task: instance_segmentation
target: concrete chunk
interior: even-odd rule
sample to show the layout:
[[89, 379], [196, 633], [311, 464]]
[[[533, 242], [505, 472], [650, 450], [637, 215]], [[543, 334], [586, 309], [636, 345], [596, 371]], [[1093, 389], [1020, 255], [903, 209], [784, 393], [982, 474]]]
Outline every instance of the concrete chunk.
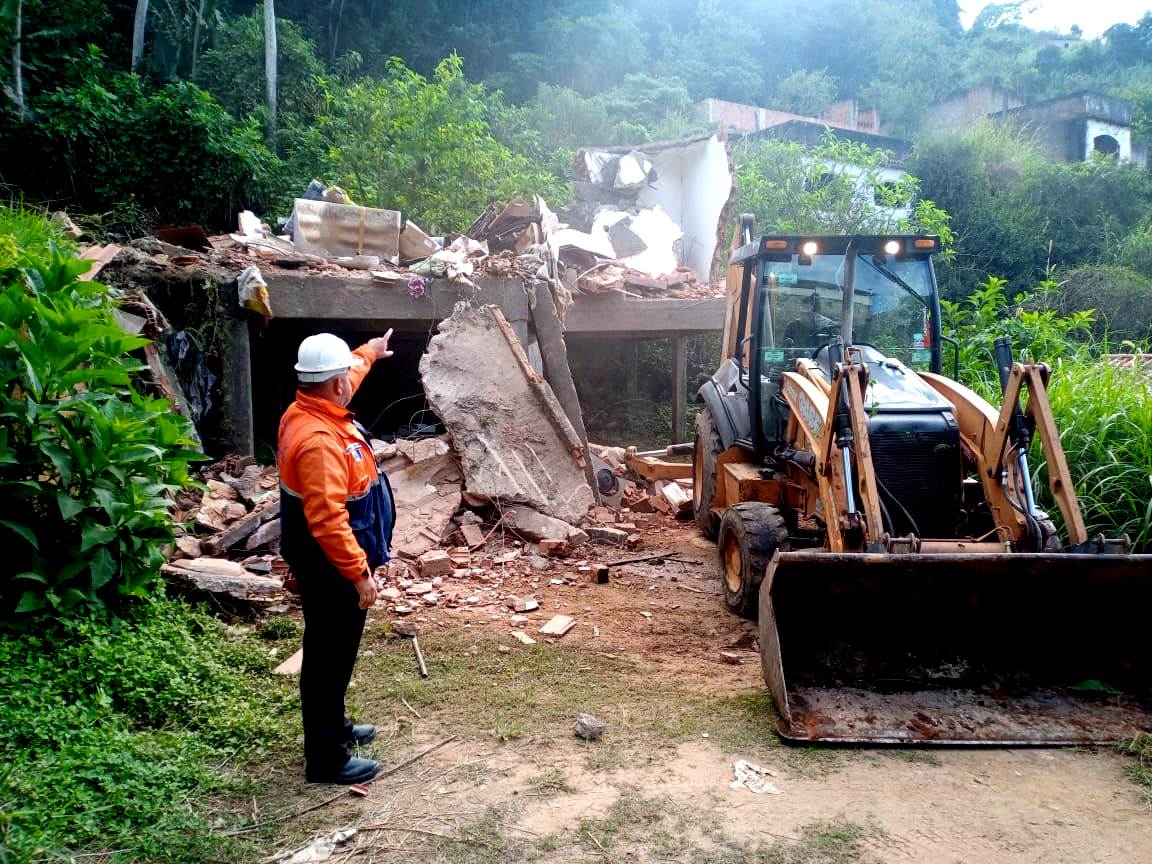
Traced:
[[565, 521], [548, 516], [526, 507], [519, 507], [514, 511], [505, 516], [505, 524], [523, 539], [531, 541], [566, 541], [573, 528]]
[[441, 550], [431, 550], [419, 556], [417, 562], [421, 575], [427, 578], [452, 574], [454, 564], [448, 553]]
[[448, 319], [442, 321], [419, 365], [428, 401], [447, 428], [464, 472], [466, 492], [477, 497], [525, 503], [545, 514], [571, 523], [579, 521], [593, 502], [593, 494], [586, 481], [582, 463], [580, 441], [548, 385], [533, 373], [524, 355], [509, 326], [497, 309], [474, 309], [461, 302]]

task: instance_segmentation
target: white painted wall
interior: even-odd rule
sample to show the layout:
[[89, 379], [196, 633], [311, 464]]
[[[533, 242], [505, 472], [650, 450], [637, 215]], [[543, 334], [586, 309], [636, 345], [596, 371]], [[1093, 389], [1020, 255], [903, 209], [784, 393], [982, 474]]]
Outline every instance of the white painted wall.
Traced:
[[1119, 143], [1119, 161], [1131, 161], [1132, 156], [1131, 139], [1131, 128], [1093, 118], [1086, 120], [1085, 145], [1085, 151], [1086, 156], [1094, 151], [1094, 139], [1101, 135], [1109, 135]]
[[732, 193], [733, 178], [725, 145], [715, 135], [704, 140], [648, 153], [658, 174], [658, 179], [654, 186], [641, 192], [637, 202], [640, 207], [659, 206], [682, 228], [685, 263], [696, 270], [703, 278], [710, 278], [711, 267], [718, 240], [717, 236], [723, 211]]

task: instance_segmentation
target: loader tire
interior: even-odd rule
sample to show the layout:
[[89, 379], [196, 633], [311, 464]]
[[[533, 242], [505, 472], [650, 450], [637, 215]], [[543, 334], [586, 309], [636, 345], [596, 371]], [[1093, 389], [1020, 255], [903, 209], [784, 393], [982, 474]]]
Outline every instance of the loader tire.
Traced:
[[693, 457], [693, 514], [697, 525], [702, 534], [709, 539], [716, 540], [719, 528], [719, 519], [712, 509], [712, 505], [717, 489], [717, 459], [723, 449], [712, 414], [708, 408], [704, 408], [696, 415]]
[[720, 522], [719, 545], [721, 580], [725, 604], [730, 611], [749, 620], [757, 620], [759, 608], [759, 589], [773, 555], [778, 550], [789, 551], [788, 529], [784, 518], [776, 508], [760, 502], [744, 502], [727, 509]]

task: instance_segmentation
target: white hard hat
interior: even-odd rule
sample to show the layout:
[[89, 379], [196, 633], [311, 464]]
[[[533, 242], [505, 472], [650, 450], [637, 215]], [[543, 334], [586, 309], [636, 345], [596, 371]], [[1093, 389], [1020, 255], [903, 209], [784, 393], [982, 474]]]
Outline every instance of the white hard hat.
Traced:
[[346, 371], [350, 368], [362, 365], [364, 361], [353, 354], [345, 341], [330, 333], [321, 333], [306, 338], [301, 343], [298, 350], [298, 361], [294, 367], [301, 382], [311, 383], [324, 381]]

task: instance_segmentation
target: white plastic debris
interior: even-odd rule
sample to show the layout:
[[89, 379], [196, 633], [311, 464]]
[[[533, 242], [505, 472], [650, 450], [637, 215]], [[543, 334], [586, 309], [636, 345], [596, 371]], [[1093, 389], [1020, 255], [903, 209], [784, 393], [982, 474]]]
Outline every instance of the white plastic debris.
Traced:
[[736, 790], [743, 789], [758, 794], [781, 794], [781, 792], [768, 778], [774, 776], [774, 772], [744, 760], [738, 760], [734, 766], [735, 779], [730, 783], [730, 788]]
[[237, 282], [240, 305], [244, 308], [258, 313], [266, 318], [272, 318], [269, 295], [266, 283], [259, 268], [253, 265], [246, 268], [238, 275]]
[[279, 864], [313, 864], [329, 860], [337, 848], [358, 833], [356, 828], [347, 828], [328, 835], [315, 838], [309, 845], [292, 853], [287, 853], [285, 857], [279, 858]]

